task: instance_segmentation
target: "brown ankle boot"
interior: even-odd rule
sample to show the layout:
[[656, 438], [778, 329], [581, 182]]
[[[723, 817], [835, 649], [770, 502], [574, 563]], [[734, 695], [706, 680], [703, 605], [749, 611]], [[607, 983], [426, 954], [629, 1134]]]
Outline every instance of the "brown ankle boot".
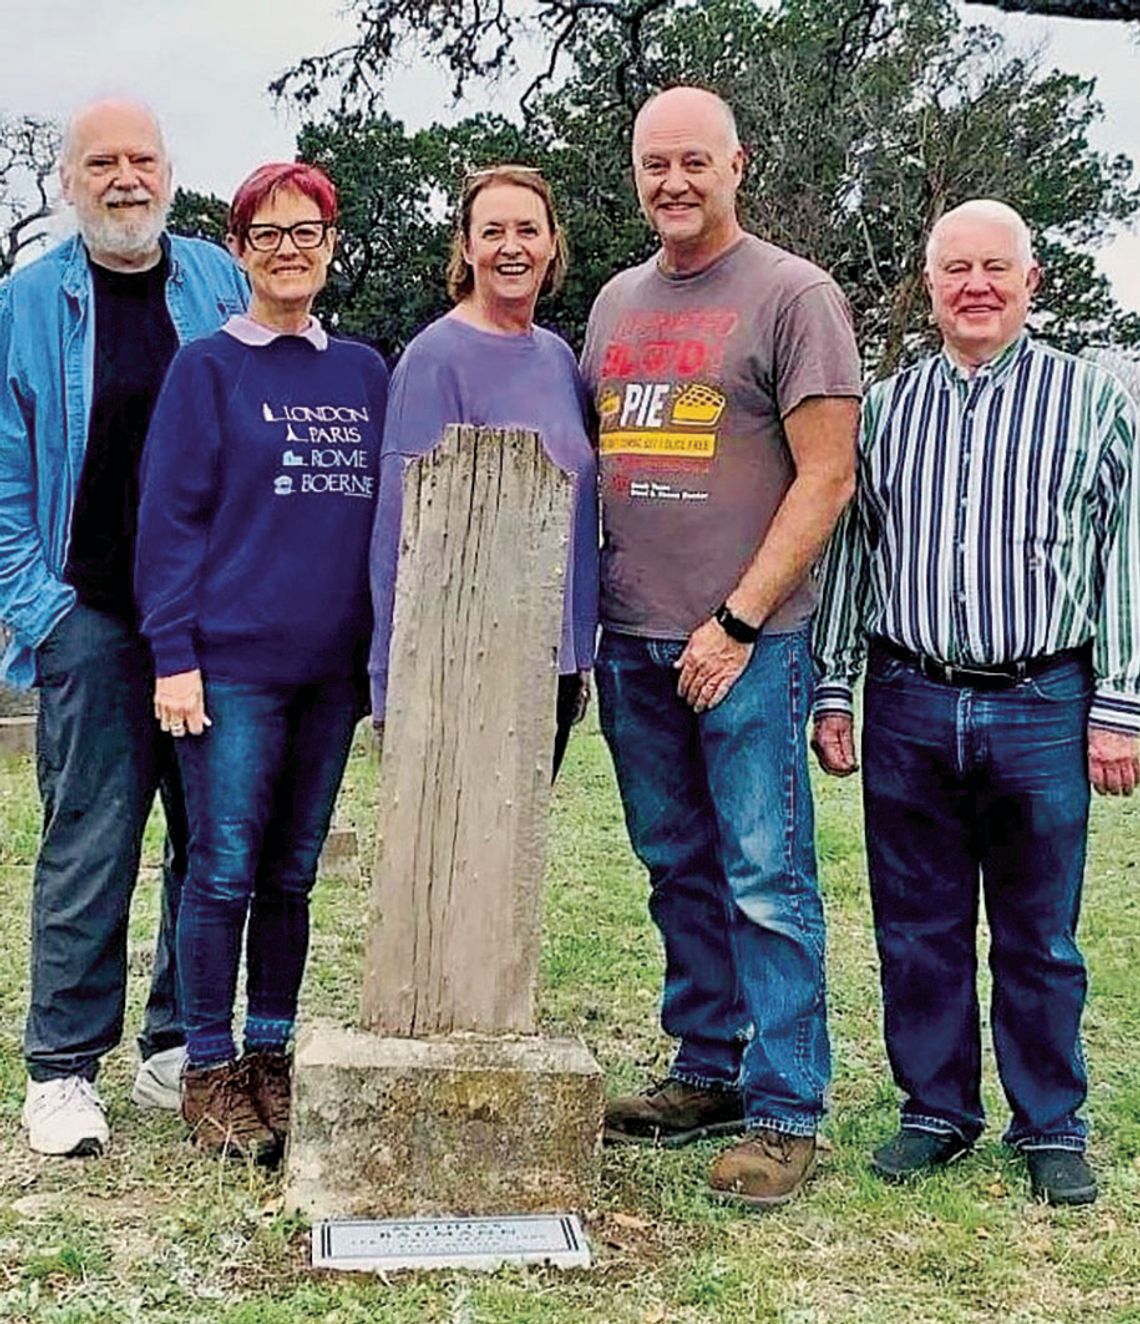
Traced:
[[203, 1069], [187, 1067], [182, 1074], [181, 1115], [191, 1128], [193, 1145], [201, 1152], [271, 1164], [279, 1154], [279, 1146], [272, 1132], [261, 1119], [250, 1092], [250, 1074], [244, 1061], [234, 1061], [221, 1066]]
[[691, 1143], [707, 1136], [737, 1134], [744, 1130], [743, 1098], [737, 1090], [704, 1088], [673, 1077], [669, 1077], [635, 1095], [620, 1096], [606, 1101], [604, 1139], [606, 1144], [634, 1144], [676, 1147]]
[[243, 1059], [249, 1072], [251, 1094], [259, 1116], [281, 1144], [285, 1141], [289, 1127], [291, 1098], [292, 1054], [287, 1052], [247, 1052]]
[[758, 1208], [781, 1204], [791, 1199], [800, 1191], [816, 1165], [816, 1136], [798, 1136], [767, 1129], [749, 1131], [747, 1138], [721, 1153], [711, 1166], [708, 1179], [713, 1197], [718, 1200]]

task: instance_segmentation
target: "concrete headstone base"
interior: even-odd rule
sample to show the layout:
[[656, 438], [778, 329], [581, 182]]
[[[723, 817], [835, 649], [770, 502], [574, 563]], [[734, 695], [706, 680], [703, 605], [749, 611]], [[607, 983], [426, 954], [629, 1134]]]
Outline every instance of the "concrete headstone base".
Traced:
[[429, 1039], [389, 1038], [332, 1024], [315, 1024], [303, 1034], [295, 1056], [292, 1124], [286, 1160], [286, 1206], [313, 1219], [580, 1210], [590, 1207], [596, 1192], [603, 1112], [603, 1073], [587, 1049], [577, 1041], [534, 1037], [513, 1039], [459, 1035]]

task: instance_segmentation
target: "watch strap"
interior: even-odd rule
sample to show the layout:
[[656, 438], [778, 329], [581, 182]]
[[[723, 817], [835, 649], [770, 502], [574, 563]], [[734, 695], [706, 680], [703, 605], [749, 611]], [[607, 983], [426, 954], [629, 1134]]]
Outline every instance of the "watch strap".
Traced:
[[742, 644], [754, 644], [760, 635], [760, 628], [749, 624], [735, 615], [724, 601], [713, 613], [714, 618], [729, 637]]

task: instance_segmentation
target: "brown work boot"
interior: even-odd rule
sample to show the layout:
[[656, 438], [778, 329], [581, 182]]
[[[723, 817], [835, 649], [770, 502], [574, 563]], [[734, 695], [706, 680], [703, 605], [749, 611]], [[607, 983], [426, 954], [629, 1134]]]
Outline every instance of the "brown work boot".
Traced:
[[268, 1164], [274, 1162], [281, 1150], [277, 1140], [258, 1114], [250, 1090], [249, 1072], [244, 1061], [234, 1061], [217, 1067], [198, 1069], [187, 1066], [182, 1075], [181, 1115], [191, 1128], [191, 1141], [200, 1152]]
[[608, 1101], [605, 1108], [604, 1141], [611, 1144], [634, 1144], [678, 1147], [712, 1135], [739, 1134], [744, 1130], [743, 1098], [737, 1090], [714, 1089], [693, 1085], [673, 1077], [668, 1077], [638, 1094], [617, 1097]]
[[708, 1181], [712, 1196], [719, 1201], [761, 1208], [785, 1203], [796, 1195], [814, 1170], [816, 1162], [816, 1136], [795, 1136], [769, 1129], [759, 1129], [750, 1132], [747, 1138], [721, 1153], [710, 1168]]
[[280, 1145], [284, 1144], [289, 1128], [291, 1099], [292, 1053], [260, 1051], [246, 1053], [243, 1059], [249, 1073], [251, 1095], [258, 1113], [264, 1123], [274, 1134]]

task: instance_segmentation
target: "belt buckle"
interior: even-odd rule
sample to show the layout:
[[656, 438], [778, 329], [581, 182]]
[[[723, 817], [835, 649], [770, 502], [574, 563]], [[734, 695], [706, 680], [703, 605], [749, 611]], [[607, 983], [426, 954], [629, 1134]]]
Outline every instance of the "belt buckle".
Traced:
[[962, 679], [958, 683], [975, 688], [985, 688], [1002, 689], [1019, 683], [1026, 675], [1026, 663], [1022, 660], [1001, 667], [985, 668], [958, 668], [957, 673]]
[[948, 663], [924, 653], [916, 654], [919, 673], [928, 679], [939, 683], [951, 685], [955, 683], [953, 678], [954, 668]]
[[920, 662], [919, 670], [927, 678], [943, 684], [953, 685], [957, 683], [955, 677], [957, 669], [947, 662], [925, 654], [919, 654]]

